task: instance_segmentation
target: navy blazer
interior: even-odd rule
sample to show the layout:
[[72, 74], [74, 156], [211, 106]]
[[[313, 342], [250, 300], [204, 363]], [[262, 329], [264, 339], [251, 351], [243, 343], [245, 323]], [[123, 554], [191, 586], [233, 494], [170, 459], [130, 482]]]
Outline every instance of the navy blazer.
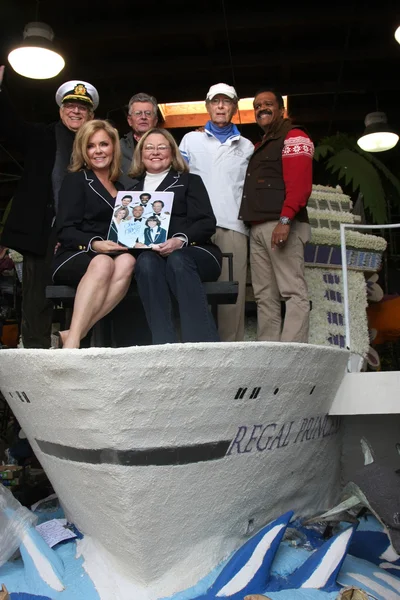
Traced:
[[[0, 93], [0, 132], [14, 148], [23, 153], [23, 163], [24, 169], [13, 198], [10, 211], [1, 236], [1, 243], [22, 253], [30, 253], [41, 256], [46, 255], [54, 214], [54, 201], [52, 183], [52, 174], [57, 150], [56, 143], [56, 122], [48, 125], [40, 123], [28, 123], [19, 118], [10, 99], [4, 89]], [[65, 127], [64, 131], [67, 145], [66, 152], [71, 154], [75, 135]]]
[[160, 244], [166, 241], [166, 230], [162, 228], [159, 226], [157, 226], [157, 231], [154, 242], [150, 234], [151, 228], [147, 226], [144, 230], [144, 242], [147, 246], [153, 243], [156, 244]]
[[[90, 251], [90, 242], [96, 240], [106, 240], [107, 238], [113, 215], [115, 200], [91, 170], [83, 170], [78, 172], [66, 174], [59, 193], [59, 205], [56, 223], [58, 240], [61, 244], [56, 253], [53, 262], [54, 270], [78, 253]], [[127, 187], [117, 180], [114, 184], [118, 192]]]
[[[200, 176], [190, 173], [179, 173], [171, 169], [155, 191], [174, 191], [174, 197], [168, 234], [168, 238], [180, 234], [186, 237], [188, 246], [198, 246], [212, 253], [221, 265], [222, 260], [221, 251], [216, 245], [211, 242], [211, 236], [216, 232], [216, 221], [207, 190]], [[144, 191], [144, 176], [132, 184], [131, 190]]]

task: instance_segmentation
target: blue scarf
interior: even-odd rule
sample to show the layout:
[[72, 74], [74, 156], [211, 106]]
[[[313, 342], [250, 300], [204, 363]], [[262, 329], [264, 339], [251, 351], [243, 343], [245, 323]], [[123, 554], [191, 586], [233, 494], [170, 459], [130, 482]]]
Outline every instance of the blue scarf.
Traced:
[[205, 124], [205, 129], [214, 135], [222, 144], [226, 142], [229, 138], [240, 134], [239, 130], [233, 123], [229, 123], [229, 124], [223, 127], [216, 127], [210, 120]]

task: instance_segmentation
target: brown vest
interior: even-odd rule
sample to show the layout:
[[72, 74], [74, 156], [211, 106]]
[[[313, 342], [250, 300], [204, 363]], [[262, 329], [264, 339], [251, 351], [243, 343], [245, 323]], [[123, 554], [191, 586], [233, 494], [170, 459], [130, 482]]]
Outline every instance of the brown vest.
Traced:
[[[299, 126], [294, 126], [289, 119], [284, 119], [280, 128], [276, 132], [264, 139], [260, 146], [256, 149], [250, 159], [245, 178], [242, 200], [238, 218], [249, 223], [253, 222], [274, 221], [279, 219], [285, 197], [285, 186], [283, 178], [282, 153], [285, 137], [291, 129], [303, 129]], [[300, 221], [308, 222], [307, 210], [303, 207], [295, 217]]]

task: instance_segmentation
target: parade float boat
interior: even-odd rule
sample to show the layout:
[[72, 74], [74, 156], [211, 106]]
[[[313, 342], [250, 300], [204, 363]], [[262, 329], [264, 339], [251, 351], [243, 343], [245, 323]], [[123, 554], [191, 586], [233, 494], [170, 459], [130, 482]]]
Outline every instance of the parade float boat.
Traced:
[[[169, 345], [145, 347], [68, 350], [2, 350], [0, 357], [1, 390], [53, 485], [68, 519], [85, 535], [79, 546], [87, 570], [101, 600], [156, 600], [169, 597], [184, 598], [180, 594], [204, 579], [267, 524], [285, 513], [302, 518], [324, 512], [339, 501], [343, 479], [348, 480], [363, 461], [356, 450], [363, 436], [369, 437], [377, 455], [395, 465], [394, 451], [400, 439], [397, 402], [399, 373], [350, 373], [349, 364], [359, 371], [369, 346], [365, 309], [367, 304], [364, 272], [378, 269], [384, 241], [377, 237], [376, 248], [363, 248], [362, 235], [352, 237], [353, 248], [348, 251], [350, 321], [355, 326], [354, 349], [346, 349], [341, 263], [337, 260], [341, 232], [328, 226], [329, 234], [316, 233], [308, 251], [307, 275], [312, 303], [310, 344], [255, 342]], [[324, 189], [330, 205], [315, 214], [314, 231], [324, 224], [334, 222], [335, 212], [348, 223], [349, 216], [335, 207], [351, 206], [340, 190]], [[42, 573], [43, 563], [36, 559], [37, 568], [55, 598], [63, 588], [62, 576]], [[214, 596], [236, 598], [221, 585]], [[233, 588], [242, 591], [235, 578]]]

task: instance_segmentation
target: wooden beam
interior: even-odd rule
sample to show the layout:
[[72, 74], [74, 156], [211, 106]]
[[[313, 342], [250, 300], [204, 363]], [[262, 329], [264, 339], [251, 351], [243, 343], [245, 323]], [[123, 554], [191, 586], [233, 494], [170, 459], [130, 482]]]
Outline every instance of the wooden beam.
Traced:
[[[168, 129], [177, 128], [192, 128], [204, 126], [209, 119], [210, 118], [207, 112], [201, 113], [171, 115], [166, 115], [165, 118], [164, 127]], [[243, 110], [233, 117], [232, 121], [236, 124], [246, 124], [255, 123], [254, 114], [253, 110]]]
[[[205, 103], [202, 99], [198, 101], [185, 102], [160, 103], [159, 108], [164, 121], [164, 127], [169, 128], [203, 126], [209, 120], [209, 116], [205, 107]], [[232, 120], [235, 124], [246, 124], [255, 122], [252, 97], [239, 99], [237, 113]], [[284, 97], [285, 106], [287, 106], [287, 97]]]

